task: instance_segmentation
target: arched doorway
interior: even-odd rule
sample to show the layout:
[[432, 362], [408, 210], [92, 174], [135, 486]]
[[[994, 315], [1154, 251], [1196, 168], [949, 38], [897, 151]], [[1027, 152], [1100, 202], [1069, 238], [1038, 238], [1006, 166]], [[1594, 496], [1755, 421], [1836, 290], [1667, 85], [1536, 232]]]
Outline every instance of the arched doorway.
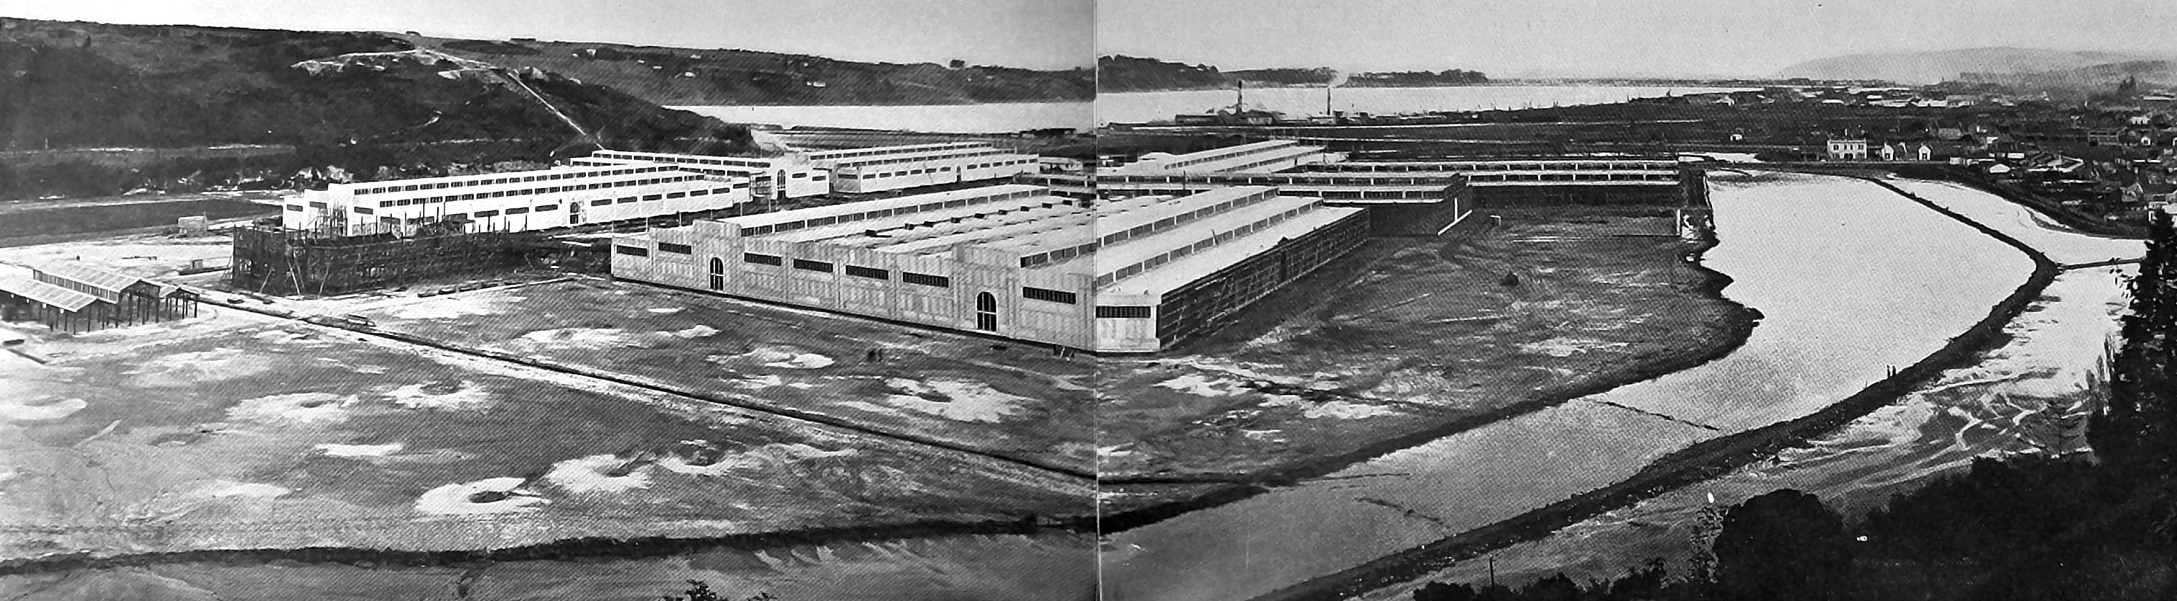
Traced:
[[725, 263], [722, 258], [713, 257], [710, 262], [709, 286], [711, 290], [720, 291], [724, 290], [726, 277], [725, 272]]
[[997, 302], [994, 295], [989, 292], [982, 292], [978, 294], [976, 302], [977, 317], [976, 330], [996, 332], [998, 323]]

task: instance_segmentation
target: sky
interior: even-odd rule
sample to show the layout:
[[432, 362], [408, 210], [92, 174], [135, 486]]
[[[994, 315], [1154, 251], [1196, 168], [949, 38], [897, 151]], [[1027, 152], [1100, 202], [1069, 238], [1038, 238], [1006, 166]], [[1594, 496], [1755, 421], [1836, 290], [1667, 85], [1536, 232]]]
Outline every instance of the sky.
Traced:
[[1093, 0], [0, 0], [0, 16], [136, 24], [183, 24], [307, 30], [416, 31], [425, 35], [490, 39], [525, 37], [562, 41], [609, 42], [703, 48], [734, 48], [807, 54], [850, 60], [911, 63], [962, 60], [975, 64], [1054, 69], [1093, 66]]
[[1767, 76], [1797, 62], [1851, 53], [2006, 46], [2177, 55], [2177, 0], [487, 0], [0, 0], [0, 16], [149, 24], [192, 24], [294, 29], [416, 31], [429, 35], [494, 39], [511, 37], [781, 51], [863, 61], [968, 63], [1054, 69], [1090, 66], [1097, 55], [1117, 53], [1215, 65], [1224, 69], [1325, 66], [1351, 71], [1470, 69], [1496, 77]]
[[2177, 54], [2177, 0], [1099, 0], [1096, 40], [1100, 53], [1143, 56], [1236, 69], [1293, 66], [1324, 66], [1346, 70], [1479, 70], [1496, 77], [1609, 76], [1767, 76], [1795, 63], [1832, 56], [1878, 51], [1931, 50], [2007, 46], [2069, 50], [2105, 50]]

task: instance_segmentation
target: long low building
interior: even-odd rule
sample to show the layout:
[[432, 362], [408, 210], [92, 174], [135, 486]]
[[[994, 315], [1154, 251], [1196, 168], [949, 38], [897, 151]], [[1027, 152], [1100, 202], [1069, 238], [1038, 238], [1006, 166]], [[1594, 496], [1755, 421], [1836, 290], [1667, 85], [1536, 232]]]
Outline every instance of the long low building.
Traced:
[[1039, 172], [1038, 156], [1004, 150], [978, 143], [948, 143], [811, 153], [808, 158], [816, 164], [828, 166], [832, 175], [832, 191], [857, 195], [927, 186], [997, 180]]
[[1339, 161], [1342, 155], [1325, 152], [1322, 147], [1303, 146], [1292, 140], [1270, 140], [1184, 154], [1154, 153], [1144, 154], [1132, 162], [1107, 170], [1111, 174], [1138, 175], [1189, 173], [1271, 173], [1305, 166]]
[[612, 166], [564, 167], [544, 170], [332, 185], [325, 190], [306, 191], [285, 201], [283, 227], [345, 236], [406, 232], [429, 222], [465, 222], [471, 231], [526, 231], [730, 208], [750, 201], [749, 180], [699, 173], [653, 162]]
[[1057, 197], [1038, 186], [1003, 185], [697, 222], [691, 226], [623, 236], [615, 241], [611, 271], [619, 277], [792, 305], [1101, 352], [1142, 353], [1158, 351], [1361, 244], [1369, 234], [1364, 209], [1327, 206], [1321, 199], [1286, 196], [1269, 187], [1236, 187], [1183, 196], [1139, 197], [1089, 206], [1089, 201]]
[[570, 164], [580, 166], [615, 166], [642, 163], [666, 163], [685, 170], [750, 180], [752, 198], [758, 200], [782, 200], [819, 196], [832, 192], [828, 168], [791, 154], [777, 158], [719, 156], [607, 150], [597, 150], [589, 156], [571, 159]]
[[0, 277], [0, 321], [38, 321], [56, 332], [75, 333], [103, 328], [174, 320], [197, 316], [197, 294], [180, 287], [72, 262], [56, 262], [34, 267], [29, 278]]

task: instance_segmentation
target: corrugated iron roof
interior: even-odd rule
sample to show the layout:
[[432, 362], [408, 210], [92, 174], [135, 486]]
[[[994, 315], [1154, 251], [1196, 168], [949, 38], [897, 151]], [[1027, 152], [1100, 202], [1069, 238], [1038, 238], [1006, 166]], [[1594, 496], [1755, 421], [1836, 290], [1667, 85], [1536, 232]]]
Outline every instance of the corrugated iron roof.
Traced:
[[120, 292], [142, 280], [136, 277], [105, 270], [74, 262], [55, 262], [33, 268], [46, 274], [82, 283], [97, 289]]
[[95, 303], [104, 302], [96, 296], [25, 278], [0, 278], [0, 290], [38, 302], [73, 312]]

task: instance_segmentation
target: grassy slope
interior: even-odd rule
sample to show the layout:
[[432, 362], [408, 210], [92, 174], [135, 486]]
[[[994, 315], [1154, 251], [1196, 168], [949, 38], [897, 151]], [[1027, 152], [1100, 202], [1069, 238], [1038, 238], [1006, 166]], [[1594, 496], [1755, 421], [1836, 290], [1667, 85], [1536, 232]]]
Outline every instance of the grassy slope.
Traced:
[[517, 80], [613, 148], [739, 152], [751, 149], [747, 129], [685, 112], [668, 110], [620, 91], [530, 70], [472, 69], [451, 77], [440, 73], [454, 66], [405, 58], [314, 74], [293, 65], [352, 53], [408, 51], [413, 46], [405, 40], [374, 33], [298, 32], [181, 26], [130, 26], [0, 19], [0, 149], [23, 150], [106, 147], [182, 148], [240, 144], [292, 146], [294, 153], [255, 157], [169, 160], [124, 170], [82, 161], [28, 168], [0, 168], [0, 198], [48, 194], [91, 195], [136, 188], [272, 179], [266, 186], [311, 185], [291, 177], [298, 169], [334, 165], [366, 177], [432, 171], [432, 166], [543, 159], [593, 148]]
[[811, 56], [741, 50], [671, 48], [598, 43], [543, 41], [501, 42], [410, 37], [404, 39], [456, 55], [514, 67], [535, 67], [623, 90], [662, 105], [895, 105], [1070, 101], [1087, 102], [1095, 92], [1094, 74], [1091, 70], [1046, 71], [990, 66], [969, 66], [957, 70], [934, 64], [861, 63]]

